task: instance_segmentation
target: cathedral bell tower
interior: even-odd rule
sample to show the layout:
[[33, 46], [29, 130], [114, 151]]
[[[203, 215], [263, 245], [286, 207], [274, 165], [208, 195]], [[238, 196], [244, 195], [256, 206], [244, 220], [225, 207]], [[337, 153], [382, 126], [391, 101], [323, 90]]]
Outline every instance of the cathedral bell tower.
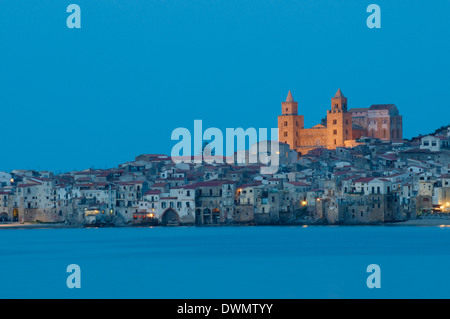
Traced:
[[292, 96], [291, 91], [289, 91], [285, 102], [282, 102], [282, 115], [278, 117], [279, 141], [284, 143], [289, 144], [290, 148], [298, 151], [298, 147], [300, 146], [300, 134], [299, 130], [304, 128], [304, 118], [302, 115], [298, 115], [298, 102], [294, 101]]
[[328, 110], [327, 115], [327, 149], [334, 149], [337, 147], [345, 147], [345, 140], [352, 140], [352, 114], [347, 112], [347, 99], [339, 88], [335, 96], [331, 100], [331, 110]]

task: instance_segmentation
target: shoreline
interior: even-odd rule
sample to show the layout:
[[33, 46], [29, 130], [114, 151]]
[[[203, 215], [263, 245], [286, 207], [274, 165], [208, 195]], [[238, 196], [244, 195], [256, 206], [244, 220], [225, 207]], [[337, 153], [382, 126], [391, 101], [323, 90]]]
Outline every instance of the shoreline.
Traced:
[[[345, 226], [349, 227], [354, 226], [373, 226], [377, 227], [382, 226], [414, 226], [421, 227], [425, 226], [434, 227], [438, 226], [443, 227], [450, 227], [450, 219], [414, 219], [416, 220], [411, 220], [395, 222], [389, 222], [378, 224], [331, 224], [315, 223], [307, 224], [309, 223], [277, 224], [245, 225], [214, 225], [210, 227], [224, 227], [234, 226], [236, 227], [263, 226], [297, 226], [302, 227], [325, 226]], [[61, 223], [7, 223], [3, 224], [0, 224], [0, 229], [51, 229], [74, 228], [145, 228], [151, 226], [145, 225], [117, 225], [110, 227], [86, 227], [83, 225], [69, 225]], [[176, 227], [186, 227], [184, 224], [179, 226], [172, 226], [169, 228]], [[158, 225], [154, 225], [150, 227], [165, 227]], [[189, 225], [188, 227], [199, 227], [194, 225]], [[209, 227], [205, 224], [200, 227]]]
[[79, 226], [69, 225], [61, 223], [12, 223], [8, 224], [4, 223], [6, 224], [0, 224], [0, 229], [4, 228], [5, 229], [19, 229], [26, 228], [30, 229], [49, 228], [83, 228], [83, 226]]
[[446, 219], [442, 218], [443, 219], [421, 219], [409, 220], [401, 222], [396, 222], [386, 223], [383, 225], [394, 226], [450, 226], [450, 219]]

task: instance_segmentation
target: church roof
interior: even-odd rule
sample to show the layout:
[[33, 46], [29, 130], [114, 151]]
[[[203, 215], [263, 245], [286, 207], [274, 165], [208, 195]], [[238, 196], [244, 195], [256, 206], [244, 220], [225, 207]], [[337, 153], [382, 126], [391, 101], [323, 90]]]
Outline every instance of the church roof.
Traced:
[[364, 130], [366, 129], [361, 126], [353, 123], [352, 124], [352, 129], [355, 130]]
[[340, 98], [344, 97], [344, 96], [340, 88], [339, 88], [334, 97], [336, 98]]
[[291, 91], [289, 90], [286, 100], [286, 102], [294, 102], [294, 101]]
[[368, 112], [366, 111], [370, 108], [352, 108], [347, 111], [351, 113], [362, 112]]
[[374, 104], [376, 105], [372, 105], [369, 109], [369, 111], [386, 110], [390, 112], [388, 113], [392, 116], [398, 116], [399, 114], [399, 112], [397, 108], [394, 104]]
[[374, 104], [368, 109], [373, 110], [397, 110], [396, 106], [393, 104]]

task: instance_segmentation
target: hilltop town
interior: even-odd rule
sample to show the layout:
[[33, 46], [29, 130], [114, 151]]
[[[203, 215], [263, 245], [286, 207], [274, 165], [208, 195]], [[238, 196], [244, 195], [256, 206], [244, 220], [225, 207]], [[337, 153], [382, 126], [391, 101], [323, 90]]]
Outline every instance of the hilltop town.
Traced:
[[[450, 213], [450, 126], [440, 128], [431, 134], [404, 141], [402, 135], [402, 119], [395, 105], [374, 105], [369, 108], [347, 109], [347, 101], [340, 89], [332, 99], [332, 106], [322, 124], [304, 130], [302, 116], [297, 113], [297, 105], [290, 92], [282, 107], [282, 114], [279, 118], [279, 170], [274, 174], [264, 174], [263, 164], [246, 161], [215, 163], [174, 162], [171, 157], [163, 154], [145, 154], [136, 156], [134, 160], [110, 169], [90, 169], [57, 174], [48, 171], [18, 170], [0, 173], [0, 223], [16, 224], [31, 223], [58, 223], [69, 226], [104, 225], [126, 226], [131, 225], [235, 225], [322, 224], [379, 224], [425, 218], [447, 217]], [[254, 149], [254, 144], [247, 153]]]

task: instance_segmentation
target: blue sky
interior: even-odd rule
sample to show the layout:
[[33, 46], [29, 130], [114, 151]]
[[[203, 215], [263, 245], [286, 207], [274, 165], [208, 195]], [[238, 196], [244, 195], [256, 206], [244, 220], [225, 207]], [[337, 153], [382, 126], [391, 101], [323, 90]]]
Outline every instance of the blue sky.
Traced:
[[[308, 1], [258, 0], [198, 0], [194, 1], [156, 0], [73, 0], [69, 1], [55, 0], [25, 1], [0, 0], [0, 95], [2, 143], [0, 154], [0, 170], [23, 169], [45, 169], [60, 171], [76, 169], [113, 167], [142, 153], [169, 153], [176, 142], [169, 138], [176, 127], [193, 128], [193, 119], [203, 119], [203, 127], [276, 128], [282, 102], [290, 89], [309, 128], [321, 121], [330, 105], [330, 99], [339, 87], [348, 98], [349, 107], [365, 107], [380, 103], [395, 103], [403, 116], [405, 138], [434, 131], [438, 127], [449, 124], [450, 48], [449, 1], [312, 0]], [[68, 29], [66, 25], [66, 6], [76, 2], [81, 8], [81, 29]], [[368, 29], [366, 8], [371, 2], [381, 6], [381, 29]]]

